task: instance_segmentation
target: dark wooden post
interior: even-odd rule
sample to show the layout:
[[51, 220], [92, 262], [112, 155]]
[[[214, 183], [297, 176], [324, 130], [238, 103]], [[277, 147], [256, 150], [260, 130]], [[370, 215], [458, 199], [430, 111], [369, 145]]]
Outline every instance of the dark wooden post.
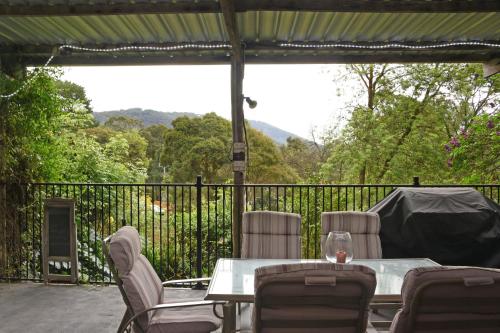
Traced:
[[234, 192], [233, 209], [233, 223], [232, 227], [233, 243], [233, 257], [239, 258], [241, 255], [241, 246], [240, 242], [241, 232], [242, 215], [244, 210], [244, 188], [246, 163], [244, 130], [243, 101], [242, 84], [243, 86], [244, 65], [242, 56], [233, 55], [231, 66], [231, 90], [232, 112], [233, 151]]
[[240, 243], [241, 235], [241, 226], [242, 216], [244, 209], [244, 188], [246, 163], [244, 129], [243, 102], [244, 52], [237, 27], [234, 0], [220, 0], [220, 4], [224, 18], [225, 26], [229, 36], [232, 48], [231, 67], [231, 96], [233, 148], [233, 170], [234, 174], [233, 179], [234, 183], [233, 204], [232, 211], [233, 215], [232, 232], [232, 254], [234, 258], [239, 258], [241, 254], [241, 247]]

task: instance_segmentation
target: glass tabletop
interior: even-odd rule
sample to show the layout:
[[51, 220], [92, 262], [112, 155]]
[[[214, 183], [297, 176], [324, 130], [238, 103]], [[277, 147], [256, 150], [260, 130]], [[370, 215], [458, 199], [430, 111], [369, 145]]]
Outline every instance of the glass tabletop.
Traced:
[[[300, 263], [315, 262], [327, 262], [323, 260], [297, 259], [239, 259], [221, 258], [217, 262], [205, 299], [210, 300], [223, 300], [239, 302], [253, 302], [254, 292], [254, 272], [256, 268], [270, 265]], [[412, 268], [440, 265], [429, 259], [411, 258], [406, 259], [375, 259], [353, 260], [352, 263], [368, 266], [376, 271], [377, 284], [374, 301], [396, 301], [400, 299], [401, 288], [405, 274]]]

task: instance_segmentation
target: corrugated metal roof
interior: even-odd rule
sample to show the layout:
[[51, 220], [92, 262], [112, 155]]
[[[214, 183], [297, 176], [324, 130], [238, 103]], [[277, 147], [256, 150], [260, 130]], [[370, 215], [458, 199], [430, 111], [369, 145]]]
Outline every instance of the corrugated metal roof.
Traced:
[[[301, 56], [322, 55], [324, 60], [329, 55], [363, 54], [370, 55], [429, 53], [437, 54], [445, 52], [457, 55], [457, 59], [475, 53], [478, 60], [500, 56], [500, 47], [453, 47], [442, 50], [348, 50], [336, 48], [322, 51], [307, 49], [289, 50], [278, 45], [282, 42], [310, 42], [385, 43], [389, 42], [420, 43], [479, 41], [488, 41], [500, 44], [500, 12], [450, 13], [378, 13], [356, 12], [266, 11], [247, 11], [236, 14], [240, 36], [252, 61], [261, 56], [271, 62], [280, 62], [279, 58], [285, 55]], [[46, 16], [0, 15], [0, 53], [23, 52], [32, 57], [47, 55], [51, 47], [66, 44], [105, 47], [119, 45], [230, 42], [222, 14], [214, 12], [192, 13], [138, 14], [104, 15], [80, 15]], [[217, 62], [218, 56], [221, 62], [228, 61], [227, 50], [180, 51], [163, 53], [169, 56], [190, 57], [196, 62], [195, 56], [208, 56]], [[38, 5], [48, 3], [44, 0], [0, 0], [0, 5]], [[89, 4], [78, 0], [50, 0], [52, 5]], [[93, 5], [106, 5], [109, 0], [94, 0]], [[198, 0], [197, 4], [214, 4], [215, 0]], [[128, 4], [129, 0], [114, 0], [114, 4]], [[132, 3], [152, 3], [148, 0], [136, 0]], [[158, 0], [159, 3], [174, 3], [172, 0]], [[187, 0], [178, 0], [175, 3], [187, 3]], [[149, 52], [158, 57], [159, 52]]]
[[[267, 12], [248, 12], [237, 15], [241, 38], [246, 42], [274, 42], [278, 41], [319, 42], [337, 41], [352, 42], [414, 42], [500, 40], [500, 13], [436, 13], [432, 14], [386, 13]], [[0, 44], [5, 45], [55, 45], [67, 43], [86, 44], [128, 44], [176, 42], [203, 42], [228, 41], [228, 36], [224, 26], [222, 14], [212, 13], [194, 14], [179, 14], [115, 15], [99, 16], [19, 17], [0, 16]]]
[[201, 42], [224, 41], [228, 38], [224, 28], [222, 14], [169, 14], [86, 16], [32, 17], [10, 17], [0, 16], [0, 44], [31, 45], [92, 44], [127, 44], [150, 43], [179, 42]]
[[245, 41], [316, 41], [320, 42], [329, 41], [356, 41], [377, 42], [396, 41], [400, 42], [411, 41], [457, 41], [480, 40], [500, 40], [500, 13], [371, 13], [340, 13], [318, 12], [246, 12], [238, 15], [240, 32]]

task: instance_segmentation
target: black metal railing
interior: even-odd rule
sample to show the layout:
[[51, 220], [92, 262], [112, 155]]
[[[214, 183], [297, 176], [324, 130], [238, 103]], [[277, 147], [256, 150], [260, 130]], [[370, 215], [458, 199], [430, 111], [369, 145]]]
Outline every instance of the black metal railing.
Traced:
[[[21, 196], [16, 205], [15, 223], [21, 228], [15, 236], [21, 245], [19, 253], [8, 256], [6, 266], [0, 269], [0, 279], [42, 280], [41, 259], [41, 234], [43, 219], [43, 203], [45, 199], [57, 197], [73, 198], [76, 204], [75, 219], [77, 226], [78, 250], [81, 282], [109, 283], [113, 281], [106, 263], [102, 249], [102, 240], [124, 225], [132, 225], [139, 231], [143, 244], [143, 253], [149, 260], [162, 279], [210, 276], [218, 258], [231, 256], [232, 205], [234, 184], [203, 184], [199, 176], [194, 184], [95, 184], [37, 183], [16, 185]], [[303, 231], [302, 253], [304, 258], [318, 258], [320, 254], [320, 214], [326, 211], [367, 210], [391, 192], [394, 188], [404, 186], [419, 186], [417, 177], [412, 184], [358, 185], [302, 184], [244, 184], [245, 210], [267, 210], [293, 212], [302, 215]], [[475, 188], [496, 202], [500, 202], [500, 185], [466, 185]], [[52, 263], [52, 269], [65, 270], [65, 266], [59, 263]], [[425, 185], [436, 187], [466, 186], [462, 185]]]

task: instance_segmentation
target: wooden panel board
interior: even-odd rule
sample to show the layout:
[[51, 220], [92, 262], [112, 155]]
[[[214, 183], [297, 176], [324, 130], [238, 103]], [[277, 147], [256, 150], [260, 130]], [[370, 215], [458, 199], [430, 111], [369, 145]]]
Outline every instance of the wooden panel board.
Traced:
[[49, 221], [48, 235], [49, 241], [49, 249], [48, 253], [49, 257], [57, 256], [66, 257], [70, 257], [71, 253], [70, 218], [71, 212], [69, 207], [48, 207]]

